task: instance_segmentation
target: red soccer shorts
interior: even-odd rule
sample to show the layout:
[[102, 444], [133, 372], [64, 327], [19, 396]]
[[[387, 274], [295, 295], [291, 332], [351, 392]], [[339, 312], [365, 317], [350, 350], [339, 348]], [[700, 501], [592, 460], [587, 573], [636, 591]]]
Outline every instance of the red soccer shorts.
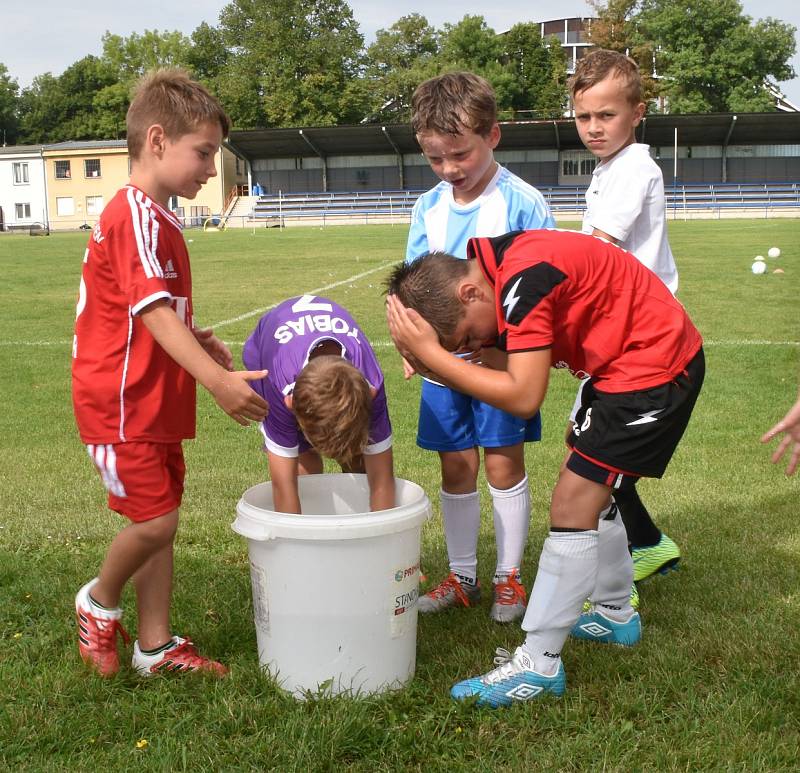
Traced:
[[134, 522], [141, 522], [165, 515], [180, 507], [184, 487], [185, 465], [181, 443], [125, 442], [127, 443], [99, 445], [87, 444], [86, 448], [101, 476], [108, 493], [108, 505], [110, 509], [123, 515]]

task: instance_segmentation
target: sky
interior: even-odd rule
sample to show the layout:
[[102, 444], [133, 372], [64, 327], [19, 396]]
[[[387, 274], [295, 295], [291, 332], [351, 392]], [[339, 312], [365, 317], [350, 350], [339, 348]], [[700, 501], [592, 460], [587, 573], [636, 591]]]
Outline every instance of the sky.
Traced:
[[[137, 0], [133, 3], [96, 4], [81, 1], [66, 3], [62, 0], [27, 0], [19, 3], [6, 3], [0, 26], [0, 61], [21, 87], [28, 86], [36, 75], [48, 72], [58, 75], [68, 66], [88, 54], [100, 55], [102, 49], [101, 37], [107, 31], [126, 37], [134, 32], [141, 33], [146, 29], [164, 31], [179, 30], [188, 35], [203, 21], [217, 27], [220, 10], [227, 4], [224, 0], [193, 0], [189, 5], [161, 0]], [[592, 16], [592, 8], [581, 0], [548, 0], [521, 4], [518, 0], [496, 0], [492, 2], [469, 0], [437, 0], [433, 2], [418, 0], [347, 0], [368, 44], [378, 29], [388, 27], [402, 16], [416, 12], [424, 15], [433, 26], [440, 27], [446, 22], [455, 23], [468, 14], [484, 16], [488, 25], [499, 32], [520, 21], [536, 21], [573, 16]], [[800, 28], [800, 2], [796, 0], [741, 0], [745, 13], [755, 19], [771, 16]], [[798, 76], [780, 86], [789, 99], [800, 108], [800, 54], [796, 54], [791, 63]]]

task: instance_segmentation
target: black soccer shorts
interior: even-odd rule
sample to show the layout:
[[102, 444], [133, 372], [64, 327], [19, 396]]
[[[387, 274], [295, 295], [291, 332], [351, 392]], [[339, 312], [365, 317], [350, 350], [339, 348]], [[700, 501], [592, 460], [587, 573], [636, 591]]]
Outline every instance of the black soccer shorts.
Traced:
[[572, 451], [567, 461], [567, 468], [581, 477], [619, 489], [632, 485], [641, 477], [661, 478], [686, 428], [704, 380], [705, 370], [704, 353], [702, 347], [682, 372], [672, 381], [649, 390], [620, 393], [606, 393], [596, 390], [591, 382], [583, 385], [581, 405], [577, 413], [567, 442]]

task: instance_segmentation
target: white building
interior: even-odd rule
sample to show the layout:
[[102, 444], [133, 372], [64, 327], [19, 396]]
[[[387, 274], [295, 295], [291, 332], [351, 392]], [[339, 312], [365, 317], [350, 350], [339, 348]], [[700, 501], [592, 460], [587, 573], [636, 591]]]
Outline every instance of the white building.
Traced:
[[17, 228], [28, 228], [34, 224], [48, 225], [45, 171], [42, 146], [5, 146], [0, 148], [0, 230], [9, 230]]

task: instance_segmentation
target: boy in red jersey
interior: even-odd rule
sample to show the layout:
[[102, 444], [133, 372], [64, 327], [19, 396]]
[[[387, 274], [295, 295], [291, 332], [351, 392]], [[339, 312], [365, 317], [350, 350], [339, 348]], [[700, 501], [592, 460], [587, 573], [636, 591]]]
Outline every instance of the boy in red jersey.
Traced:
[[[701, 338], [685, 311], [659, 278], [626, 251], [591, 235], [546, 229], [469, 241], [467, 262], [437, 253], [397, 268], [389, 281], [388, 320], [394, 342], [405, 356], [444, 383], [521, 417], [535, 414], [545, 397], [550, 366], [569, 369], [577, 378], [590, 376], [569, 442], [570, 448], [551, 497], [551, 531], [543, 546], [537, 575], [523, 622], [527, 640], [512, 654], [498, 651], [499, 666], [487, 674], [457, 683], [451, 693], [457, 700], [476, 695], [478, 704], [505, 706], [549, 692], [561, 695], [566, 682], [560, 654], [567, 635], [630, 646], [640, 641], [641, 620], [629, 601], [634, 568], [625, 541], [598, 542], [599, 516], [609, 507], [611, 491], [633, 485], [639, 477], [661, 477], [686, 427], [705, 375]], [[469, 347], [481, 350], [485, 367], [477, 367], [447, 353]], [[580, 613], [586, 597], [594, 601], [588, 612]]]
[[111, 676], [119, 670], [116, 633], [130, 640], [121, 624], [120, 593], [132, 577], [138, 605], [138, 639], [134, 645], [132, 665], [140, 673], [202, 670], [224, 675], [226, 667], [201, 656], [189, 639], [171, 634], [169, 616], [173, 569], [173, 544], [183, 489], [185, 469], [181, 441], [195, 435], [195, 381], [200, 381], [226, 413], [242, 425], [263, 419], [268, 406], [247, 383], [265, 376], [267, 371], [232, 372], [233, 358], [226, 345], [208, 329], [196, 329], [193, 323], [190, 264], [180, 225], [168, 208], [169, 197], [177, 195], [192, 199], [216, 171], [214, 157], [231, 124], [217, 100], [180, 70], [160, 70], [141, 80], [127, 114], [127, 141], [131, 162], [130, 183], [110, 200], [93, 231], [84, 258], [73, 345], [72, 394], [79, 433], [107, 488], [109, 507], [132, 521], [112, 541], [97, 577], [82, 587], [76, 597], [80, 654], [100, 675]]

